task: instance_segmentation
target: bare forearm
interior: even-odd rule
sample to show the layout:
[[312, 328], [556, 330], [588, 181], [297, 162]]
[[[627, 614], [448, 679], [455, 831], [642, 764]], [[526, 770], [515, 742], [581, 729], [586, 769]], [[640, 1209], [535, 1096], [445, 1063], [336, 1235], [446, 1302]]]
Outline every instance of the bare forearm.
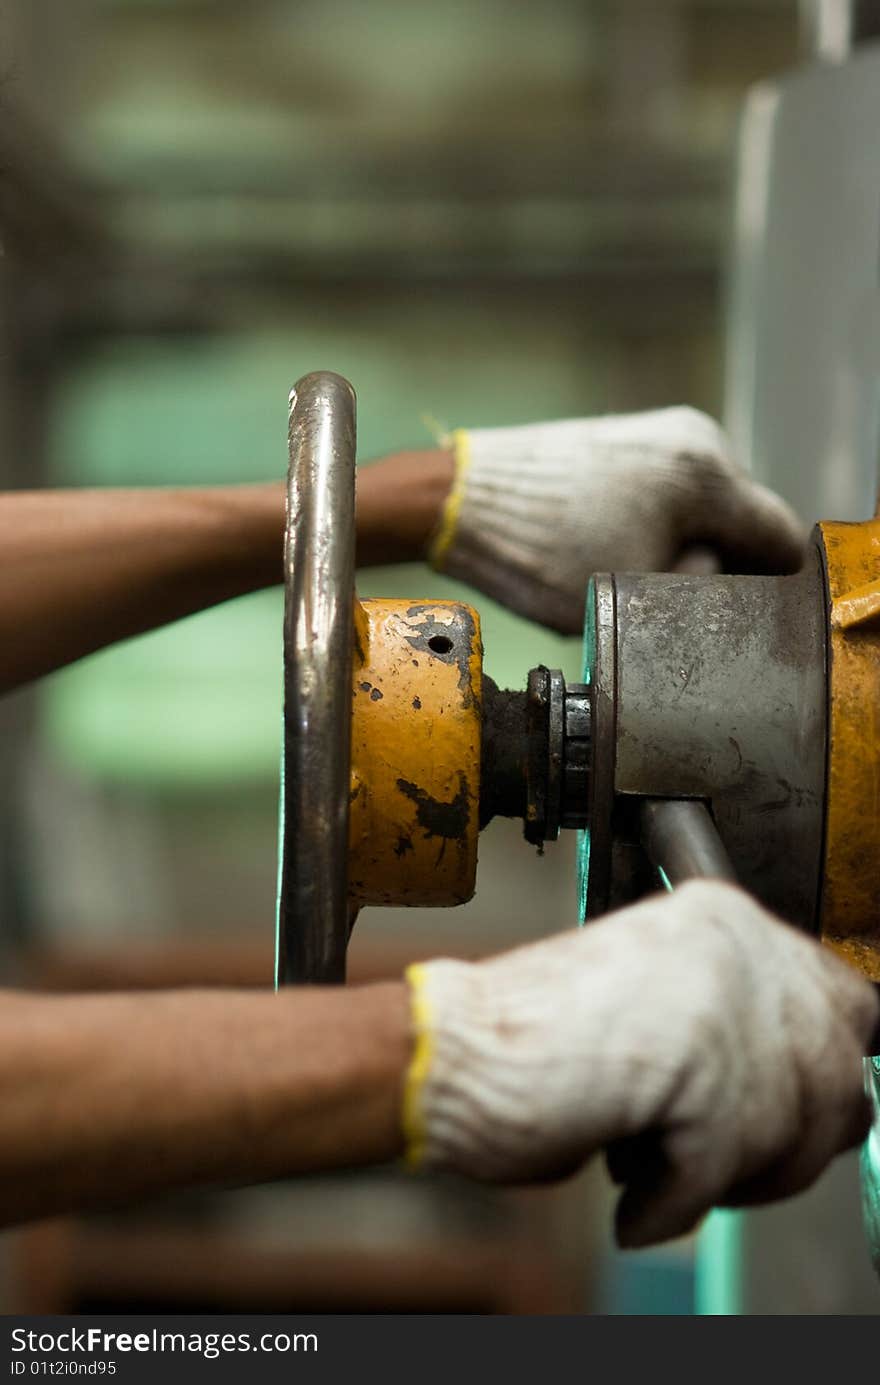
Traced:
[[[282, 578], [284, 486], [280, 483], [188, 490], [57, 491], [8, 494], [0, 497], [0, 693], [36, 678], [107, 645], [157, 627], [236, 596], [274, 584]], [[444, 452], [399, 454], [361, 469], [358, 479], [358, 561], [363, 564], [402, 561], [422, 556], [451, 482], [452, 462]]]
[[364, 566], [422, 559], [439, 522], [444, 502], [452, 484], [454, 467], [452, 453], [441, 448], [428, 451], [399, 453], [359, 469], [357, 486], [358, 564]]
[[0, 690], [8, 690], [118, 640], [126, 638], [280, 579], [283, 523], [283, 490], [279, 484], [198, 490], [70, 491], [5, 494], [0, 500]]
[[0, 1224], [86, 1207], [102, 1207], [184, 1184], [253, 1182], [320, 1168], [364, 1164], [394, 1157], [399, 1152], [401, 1088], [410, 1048], [407, 996], [402, 983], [338, 990], [301, 990], [272, 993], [227, 991], [57, 998], [2, 993], [0, 1028]]

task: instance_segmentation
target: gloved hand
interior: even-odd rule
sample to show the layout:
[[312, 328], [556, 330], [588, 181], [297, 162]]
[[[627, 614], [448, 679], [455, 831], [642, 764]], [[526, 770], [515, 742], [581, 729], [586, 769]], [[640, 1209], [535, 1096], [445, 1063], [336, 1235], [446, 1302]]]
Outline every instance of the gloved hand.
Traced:
[[878, 1012], [873, 988], [831, 953], [768, 914], [741, 890], [720, 883], [695, 882], [585, 926], [481, 963], [438, 960], [408, 970], [416, 1044], [404, 1096], [404, 1125], [410, 1163], [451, 1168], [484, 1180], [519, 1182], [569, 1174], [598, 1149], [607, 1148], [611, 1172], [624, 1186], [617, 1210], [617, 1236], [623, 1246], [643, 1245], [684, 1233], [712, 1206], [789, 1195], [809, 1185], [837, 1153], [861, 1140], [868, 1127], [861, 1054]]
[[733, 462], [725, 434], [707, 415], [685, 406], [649, 412], [455, 433], [455, 478], [430, 555], [434, 566], [466, 581], [525, 616], [566, 633], [581, 633], [586, 582], [594, 571], [671, 571], [683, 549], [698, 544], [716, 548], [727, 570], [753, 572], [797, 570], [803, 554], [804, 532], [795, 515], [781, 499], [755, 483]]

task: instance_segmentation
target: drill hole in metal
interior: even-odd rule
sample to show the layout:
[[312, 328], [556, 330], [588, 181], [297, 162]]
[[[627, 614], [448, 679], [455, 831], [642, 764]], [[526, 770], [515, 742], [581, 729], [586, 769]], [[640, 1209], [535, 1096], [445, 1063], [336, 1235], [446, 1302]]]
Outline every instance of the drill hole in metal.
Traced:
[[452, 640], [445, 636], [440, 635], [436, 635], [431, 637], [428, 641], [429, 648], [434, 652], [440, 655], [449, 653], [452, 649], [453, 645]]

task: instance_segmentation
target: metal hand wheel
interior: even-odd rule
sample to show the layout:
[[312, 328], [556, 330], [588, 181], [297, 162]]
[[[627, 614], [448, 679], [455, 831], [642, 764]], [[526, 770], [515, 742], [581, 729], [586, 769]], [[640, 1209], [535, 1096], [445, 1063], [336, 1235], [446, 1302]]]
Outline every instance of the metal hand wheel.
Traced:
[[290, 394], [288, 491], [284, 559], [284, 716], [275, 984], [343, 982], [348, 936], [361, 904], [453, 906], [472, 897], [475, 881], [480, 794], [482, 653], [478, 615], [469, 607], [452, 601], [357, 600], [355, 593], [355, 394], [346, 380], [323, 371], [301, 379]]
[[289, 398], [289, 462], [284, 553], [284, 721], [280, 818], [276, 985], [305, 980], [343, 982], [350, 917], [347, 871], [355, 550], [356, 401], [352, 386], [337, 374], [318, 371], [299, 380]]

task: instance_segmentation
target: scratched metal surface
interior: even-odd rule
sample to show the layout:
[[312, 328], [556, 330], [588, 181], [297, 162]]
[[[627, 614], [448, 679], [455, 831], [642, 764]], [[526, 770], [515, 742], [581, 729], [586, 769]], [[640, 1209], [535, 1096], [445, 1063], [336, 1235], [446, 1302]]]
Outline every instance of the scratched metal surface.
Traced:
[[[597, 663], [596, 706], [613, 705], [613, 811], [619, 824], [629, 797], [692, 797], [707, 800], [739, 879], [769, 907], [804, 928], [815, 929], [823, 826], [826, 723], [826, 693], [822, 588], [817, 556], [812, 554], [803, 574], [781, 578], [674, 575], [615, 575], [615, 660]], [[594, 832], [590, 870], [610, 872], [609, 898], [616, 902], [637, 891], [628, 857], [605, 843], [603, 863]], [[615, 831], [615, 841], [626, 842], [626, 820]], [[610, 803], [600, 810], [605, 820], [612, 811]]]

